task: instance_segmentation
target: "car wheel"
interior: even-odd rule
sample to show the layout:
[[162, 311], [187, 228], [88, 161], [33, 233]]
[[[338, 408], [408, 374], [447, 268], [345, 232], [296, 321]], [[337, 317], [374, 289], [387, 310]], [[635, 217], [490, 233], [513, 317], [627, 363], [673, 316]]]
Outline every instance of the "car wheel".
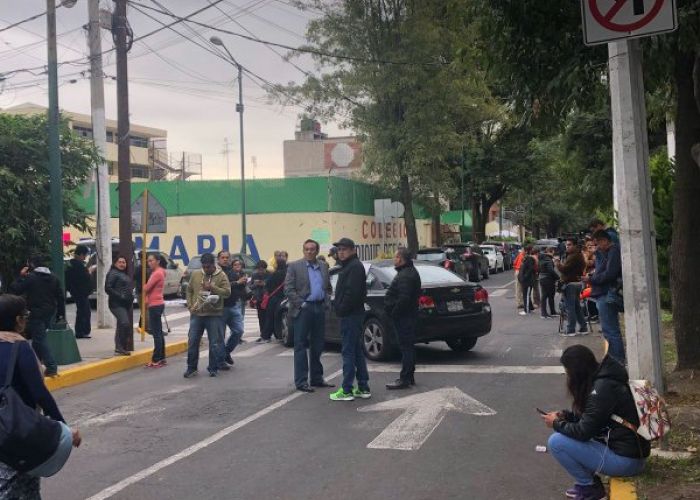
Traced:
[[363, 329], [363, 343], [366, 356], [373, 361], [380, 361], [388, 359], [391, 355], [393, 350], [391, 343], [388, 338], [386, 330], [382, 322], [375, 318], [369, 318], [365, 323]]
[[446, 342], [451, 349], [457, 352], [465, 352], [469, 351], [476, 345], [478, 338], [476, 337], [466, 337], [464, 338], [460, 338], [447, 340]]
[[289, 318], [286, 310], [282, 310], [279, 314], [278, 318], [276, 322], [276, 326], [275, 330], [278, 337], [282, 342], [285, 347], [293, 347], [294, 343], [294, 339], [293, 330], [289, 321]]
[[490, 277], [490, 270], [489, 266], [486, 266], [485, 274], [484, 275], [484, 279], [489, 279]]

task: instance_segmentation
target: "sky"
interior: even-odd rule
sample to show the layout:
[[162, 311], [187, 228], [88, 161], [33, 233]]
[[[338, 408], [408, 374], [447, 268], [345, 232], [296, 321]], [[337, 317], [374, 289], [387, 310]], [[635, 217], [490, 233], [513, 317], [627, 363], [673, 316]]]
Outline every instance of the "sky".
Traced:
[[[238, 115], [235, 111], [238, 87], [235, 67], [186, 39], [190, 38], [212, 50], [218, 49], [207, 41], [213, 35], [219, 36], [242, 66], [271, 83], [302, 82], [305, 74], [281, 57], [287, 51], [192, 24], [179, 23], [172, 27], [187, 37], [166, 29], [135, 43], [129, 54], [128, 70], [130, 119], [132, 123], [168, 130], [168, 149], [202, 154], [203, 179], [240, 179], [240, 161]], [[283, 106], [271, 102], [255, 78], [243, 75], [246, 178], [283, 177], [283, 140], [293, 139], [302, 109], [296, 105]], [[195, 16], [193, 20], [264, 40], [296, 47], [302, 45], [307, 23], [316, 14], [294, 8], [289, 0], [225, 0]], [[73, 8], [58, 8], [57, 13], [59, 76], [59, 105], [61, 109], [90, 114], [90, 93], [87, 36], [82, 27], [88, 20], [88, 0], [79, 0]], [[23, 68], [37, 68], [46, 64], [46, 16], [41, 17], [0, 33], [0, 74]], [[19, 72], [0, 83], [0, 109], [28, 102], [47, 106], [47, 75], [40, 68], [33, 73]], [[175, 19], [144, 8], [164, 6], [182, 18], [214, 1], [212, 0], [132, 0], [141, 10], [167, 24]], [[0, 28], [41, 13], [47, 8], [45, 0], [0, 0]], [[107, 119], [116, 119], [116, 55], [111, 51], [104, 58], [106, 113]], [[127, 16], [136, 37], [163, 26], [135, 8], [129, 7]], [[314, 72], [314, 64], [309, 56], [293, 58], [293, 63], [305, 71]], [[333, 123], [322, 125], [330, 136], [350, 134]], [[103, 29], [102, 51], [113, 48], [111, 34]], [[113, 10], [113, 1], [101, 0], [101, 8]], [[227, 171], [224, 139], [228, 139], [229, 166]]]

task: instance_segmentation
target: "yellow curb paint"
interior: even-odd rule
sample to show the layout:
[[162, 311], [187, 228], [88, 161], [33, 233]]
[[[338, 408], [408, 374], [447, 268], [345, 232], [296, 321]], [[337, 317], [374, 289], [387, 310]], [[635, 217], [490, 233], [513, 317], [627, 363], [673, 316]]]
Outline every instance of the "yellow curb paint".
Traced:
[[[82, 365], [59, 372], [58, 377], [45, 378], [45, 383], [48, 389], [52, 391], [81, 384], [89, 381], [104, 377], [139, 366], [143, 366], [150, 361], [152, 353], [152, 349], [147, 349], [143, 350], [135, 351], [129, 356], [117, 356], [95, 362]], [[187, 341], [180, 341], [172, 343], [166, 345], [166, 355], [171, 356], [187, 351]]]
[[631, 480], [616, 478], [610, 478], [610, 500], [637, 500], [637, 496], [635, 483]]

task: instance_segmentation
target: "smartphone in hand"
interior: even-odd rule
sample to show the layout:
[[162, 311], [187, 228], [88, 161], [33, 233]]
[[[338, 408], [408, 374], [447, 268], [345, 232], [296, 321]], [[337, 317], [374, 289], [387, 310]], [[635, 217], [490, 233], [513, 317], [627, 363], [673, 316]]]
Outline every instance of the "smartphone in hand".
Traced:
[[542, 415], [547, 415], [547, 412], [544, 411], [539, 408], [536, 408], [536, 411]]

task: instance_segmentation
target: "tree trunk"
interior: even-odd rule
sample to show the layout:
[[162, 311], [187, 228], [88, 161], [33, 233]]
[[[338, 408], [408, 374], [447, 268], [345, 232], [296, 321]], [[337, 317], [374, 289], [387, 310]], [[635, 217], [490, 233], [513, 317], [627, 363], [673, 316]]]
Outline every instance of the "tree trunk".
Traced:
[[676, 53], [675, 70], [675, 79], [677, 94], [676, 139], [676, 179], [674, 187], [673, 226], [673, 237], [671, 267], [672, 298], [674, 307], [673, 316], [674, 330], [678, 359], [677, 369], [700, 368], [700, 287], [697, 279], [700, 274], [700, 260], [697, 253], [700, 246], [700, 219], [697, 215], [700, 211], [700, 169], [694, 160], [691, 149], [700, 142], [700, 115], [694, 94], [693, 69], [696, 58], [695, 52]]
[[413, 203], [413, 198], [410, 186], [408, 175], [404, 174], [400, 176], [399, 184], [401, 201], [404, 206], [404, 220], [407, 236], [408, 250], [415, 256], [419, 247], [415, 216], [413, 210], [412, 201]]
[[488, 210], [484, 211], [483, 206], [483, 201], [481, 197], [472, 199], [472, 240], [478, 244], [483, 242], [485, 238], [485, 229]]

